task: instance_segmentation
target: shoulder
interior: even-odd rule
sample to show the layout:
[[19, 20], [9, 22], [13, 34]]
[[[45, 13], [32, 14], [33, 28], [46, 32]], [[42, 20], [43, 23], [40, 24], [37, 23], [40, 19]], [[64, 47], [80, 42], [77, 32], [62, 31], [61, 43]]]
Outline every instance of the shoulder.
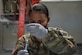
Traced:
[[[61, 28], [57, 28], [49, 27], [48, 29], [48, 33], [50, 33], [50, 36], [54, 37], [51, 35], [53, 35], [58, 38], [55, 39], [53, 39], [58, 41], [55, 43], [59, 43], [55, 46], [57, 46], [58, 50], [62, 49], [64, 50], [60, 51], [62, 55], [63, 52], [61, 51], [68, 51], [63, 53], [69, 54], [69, 55], [74, 53], [76, 51], [76, 47], [77, 47], [76, 43], [73, 37], [69, 34], [67, 34], [69, 33], [65, 31]], [[65, 47], [64, 48], [60, 47], [60, 45]], [[67, 47], [68, 46], [70, 47]], [[70, 49], [70, 50], [69, 51], [69, 49]], [[55, 51], [56, 51], [56, 50], [55, 49]], [[58, 51], [58, 53], [59, 53], [59, 52]], [[72, 52], [72, 53], [71, 54], [71, 52]]]
[[68, 32], [64, 31], [62, 28], [56, 27], [57, 28], [52, 27], [48, 27], [48, 31], [60, 32], [61, 32], [62, 35], [68, 35]]
[[[72, 34], [70, 34], [62, 29], [63, 28], [57, 28], [49, 27], [48, 29], [49, 33], [52, 32], [53, 32], [53, 35], [55, 32], [56, 36], [60, 37], [60, 36], [64, 38], [64, 39], [68, 41], [68, 40], [75, 45], [76, 45], [76, 44], [75, 40], [73, 36], [70, 35]], [[52, 35], [51, 33], [50, 35]]]
[[67, 39], [72, 38], [73, 38], [69, 33], [61, 28], [57, 27], [56, 28], [52, 27], [48, 27], [48, 32], [52, 32], [58, 35], [61, 35], [65, 38], [69, 38]]

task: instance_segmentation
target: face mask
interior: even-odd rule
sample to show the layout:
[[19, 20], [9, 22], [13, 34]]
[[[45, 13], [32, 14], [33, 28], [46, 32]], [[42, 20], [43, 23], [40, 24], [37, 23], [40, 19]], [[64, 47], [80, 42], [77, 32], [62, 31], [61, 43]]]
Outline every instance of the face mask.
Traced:
[[37, 23], [29, 23], [31, 24], [27, 24], [26, 27], [26, 33], [31, 33], [31, 35], [36, 36], [38, 38], [43, 39], [47, 36], [48, 30], [44, 27], [41, 25]]

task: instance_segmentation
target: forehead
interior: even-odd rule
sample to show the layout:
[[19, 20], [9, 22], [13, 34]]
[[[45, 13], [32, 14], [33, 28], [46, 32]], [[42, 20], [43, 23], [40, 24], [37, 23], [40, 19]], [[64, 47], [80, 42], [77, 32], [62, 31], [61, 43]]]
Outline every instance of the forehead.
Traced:
[[37, 19], [41, 18], [44, 19], [42, 18], [46, 19], [47, 18], [45, 14], [41, 12], [33, 11], [32, 11], [30, 15], [30, 18], [39, 18]]
[[44, 13], [35, 11], [32, 11], [30, 15], [34, 15], [32, 16], [36, 15], [39, 16], [37, 15], [41, 16], [42, 14], [46, 15]]

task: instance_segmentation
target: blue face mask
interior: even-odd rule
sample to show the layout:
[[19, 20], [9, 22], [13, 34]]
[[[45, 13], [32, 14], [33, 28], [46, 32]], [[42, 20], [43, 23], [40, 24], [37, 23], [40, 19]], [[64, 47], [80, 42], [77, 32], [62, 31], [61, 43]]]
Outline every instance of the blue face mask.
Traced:
[[32, 34], [30, 35], [36, 36], [38, 38], [43, 39], [47, 36], [48, 30], [44, 27], [41, 25], [37, 23], [29, 23], [31, 24], [26, 24], [26, 33], [28, 33], [28, 32]]

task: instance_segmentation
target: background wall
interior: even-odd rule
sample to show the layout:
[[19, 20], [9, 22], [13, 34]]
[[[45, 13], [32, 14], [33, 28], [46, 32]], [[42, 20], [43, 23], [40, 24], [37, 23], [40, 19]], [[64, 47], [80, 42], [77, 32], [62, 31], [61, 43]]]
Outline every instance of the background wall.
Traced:
[[82, 39], [81, 41], [82, 37], [82, 33], [81, 35], [82, 31], [82, 2], [42, 2], [48, 7], [50, 14], [50, 26], [55, 27], [59, 27], [63, 29], [68, 32], [70, 33], [68, 34], [71, 34], [75, 39], [77, 43], [82, 43]]

